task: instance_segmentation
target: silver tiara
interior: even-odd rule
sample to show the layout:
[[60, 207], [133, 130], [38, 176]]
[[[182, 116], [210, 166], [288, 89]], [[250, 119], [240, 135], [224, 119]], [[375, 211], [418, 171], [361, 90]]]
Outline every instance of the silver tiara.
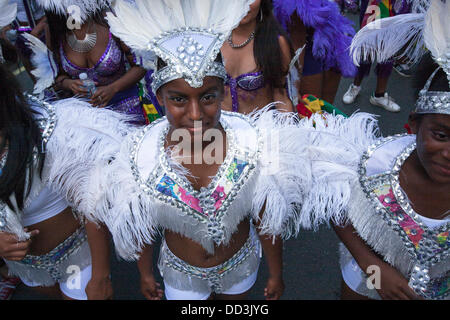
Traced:
[[431, 76], [427, 81], [424, 88], [420, 91], [418, 99], [416, 103], [416, 108], [415, 112], [422, 114], [428, 113], [439, 114], [446, 114], [450, 115], [450, 92], [434, 91], [429, 91], [432, 81], [437, 73], [441, 69], [440, 67], [435, 70]]
[[204, 77], [209, 76], [219, 77], [226, 80], [227, 76], [226, 70], [223, 64], [215, 61], [225, 39], [225, 35], [216, 33], [210, 29], [206, 30], [198, 28], [183, 28], [165, 33], [152, 40], [149, 46], [156, 54], [160, 58], [168, 65], [154, 72], [153, 76], [152, 89], [154, 93], [163, 85], [173, 80], [183, 78], [192, 87], [197, 88], [202, 86]]

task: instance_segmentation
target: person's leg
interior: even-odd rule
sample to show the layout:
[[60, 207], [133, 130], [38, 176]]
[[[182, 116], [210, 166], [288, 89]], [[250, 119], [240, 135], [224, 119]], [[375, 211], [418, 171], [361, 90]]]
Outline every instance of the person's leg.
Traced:
[[387, 90], [387, 86], [393, 67], [393, 63], [391, 62], [387, 62], [389, 63], [378, 63], [376, 67], [375, 72], [377, 76], [377, 84], [375, 92], [375, 96], [384, 96], [384, 94]]
[[392, 61], [387, 63], [378, 64], [376, 68], [377, 80], [377, 86], [374, 95], [370, 99], [370, 104], [381, 107], [388, 111], [395, 112], [399, 112], [401, 109], [401, 107], [393, 101], [393, 99], [388, 95], [387, 91], [387, 87], [388, 81], [392, 71], [393, 65]]
[[341, 282], [341, 300], [370, 300], [368, 297], [361, 295], [352, 290], [345, 282], [343, 279]]
[[302, 77], [300, 85], [300, 96], [302, 96], [306, 94], [311, 94], [319, 98], [322, 98], [322, 96], [323, 72], [317, 74], [305, 76]]
[[324, 72], [322, 88], [322, 99], [332, 104], [334, 103], [334, 102], [341, 78], [341, 73], [335, 70], [332, 69]]
[[58, 284], [55, 285], [50, 287], [32, 287], [33, 291], [34, 291], [39, 294], [50, 298], [52, 299], [59, 300], [61, 299], [61, 291]]

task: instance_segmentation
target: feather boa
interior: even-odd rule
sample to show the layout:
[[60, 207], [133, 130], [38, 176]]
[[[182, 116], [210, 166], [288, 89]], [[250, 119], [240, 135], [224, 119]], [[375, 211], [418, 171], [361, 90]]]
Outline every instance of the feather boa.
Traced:
[[328, 0], [274, 0], [274, 13], [279, 21], [286, 30], [291, 20], [291, 16], [296, 12], [306, 27], [314, 28], [313, 43], [313, 54], [315, 58], [322, 61], [327, 69], [332, 68], [338, 68], [344, 77], [353, 77], [356, 73], [356, 66], [352, 63], [348, 50], [355, 32], [351, 22], [341, 14], [337, 4]]

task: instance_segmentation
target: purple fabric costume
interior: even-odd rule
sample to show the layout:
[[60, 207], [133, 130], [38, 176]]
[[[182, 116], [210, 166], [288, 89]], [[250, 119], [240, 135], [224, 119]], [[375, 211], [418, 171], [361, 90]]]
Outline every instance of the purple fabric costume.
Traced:
[[[353, 77], [356, 73], [356, 68], [351, 59], [349, 52], [350, 45], [355, 32], [351, 21], [341, 15], [340, 10], [337, 4], [328, 0], [274, 0], [274, 14], [283, 27], [288, 31], [288, 25], [291, 20], [291, 16], [295, 13], [299, 16], [305, 26], [314, 30], [312, 37], [312, 44], [308, 43], [306, 50], [310, 50], [314, 59], [320, 62], [322, 70], [328, 70], [332, 68], [339, 70], [344, 77]], [[308, 62], [309, 61], [305, 61], [305, 67]]]
[[226, 86], [230, 87], [230, 92], [232, 100], [232, 112], [239, 112], [239, 99], [247, 100], [252, 99], [257, 95], [257, 91], [265, 87], [265, 83], [264, 78], [262, 72], [257, 72], [253, 73], [242, 74], [236, 78], [232, 78], [229, 74], [227, 77]]
[[[96, 82], [101, 86], [105, 86], [114, 82], [120, 78], [126, 73], [125, 60], [124, 54], [118, 44], [113, 38], [111, 33], [109, 33], [109, 41], [106, 50], [98, 62], [91, 68], [82, 68], [72, 63], [67, 57], [61, 44], [60, 48], [61, 64], [64, 71], [73, 79], [78, 79], [81, 73], [86, 73], [88, 77]], [[138, 85], [132, 87], [118, 92], [112, 99], [109, 104], [108, 109], [137, 116], [136, 124], [145, 124], [145, 116], [140, 102]]]

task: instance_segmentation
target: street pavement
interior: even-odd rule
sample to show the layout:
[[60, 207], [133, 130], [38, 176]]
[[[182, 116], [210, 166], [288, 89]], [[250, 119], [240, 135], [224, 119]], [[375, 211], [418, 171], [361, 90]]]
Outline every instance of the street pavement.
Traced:
[[[283, 259], [284, 263], [284, 280], [286, 288], [282, 298], [289, 300], [332, 300], [339, 299], [341, 278], [339, 268], [338, 245], [339, 241], [331, 227], [323, 226], [318, 231], [306, 230], [301, 232], [297, 238], [286, 241], [284, 247]], [[349, 115], [356, 111], [372, 113], [378, 115], [379, 122], [383, 136], [405, 132], [404, 125], [407, 121], [409, 112], [414, 109], [415, 91], [412, 87], [412, 79], [399, 76], [394, 70], [389, 82], [388, 92], [403, 109], [398, 113], [391, 113], [379, 107], [372, 106], [368, 101], [376, 86], [376, 78], [372, 70], [371, 74], [363, 83], [360, 95], [352, 105], [343, 105], [342, 97], [353, 79], [342, 79], [334, 105]], [[112, 277], [115, 299], [128, 300], [144, 299], [140, 292], [139, 285], [139, 276], [136, 264], [117, 260], [114, 254], [111, 259]], [[258, 279], [249, 296], [250, 300], [259, 300], [264, 299], [263, 293], [268, 273], [266, 264], [263, 258], [260, 268]], [[17, 300], [32, 299], [46, 299], [21, 284], [17, 289], [13, 299]], [[30, 81], [23, 72], [19, 77], [25, 88], [29, 89], [31, 85]], [[356, 15], [348, 14], [349, 18], [356, 22]], [[157, 250], [155, 250], [155, 265], [157, 260]]]

